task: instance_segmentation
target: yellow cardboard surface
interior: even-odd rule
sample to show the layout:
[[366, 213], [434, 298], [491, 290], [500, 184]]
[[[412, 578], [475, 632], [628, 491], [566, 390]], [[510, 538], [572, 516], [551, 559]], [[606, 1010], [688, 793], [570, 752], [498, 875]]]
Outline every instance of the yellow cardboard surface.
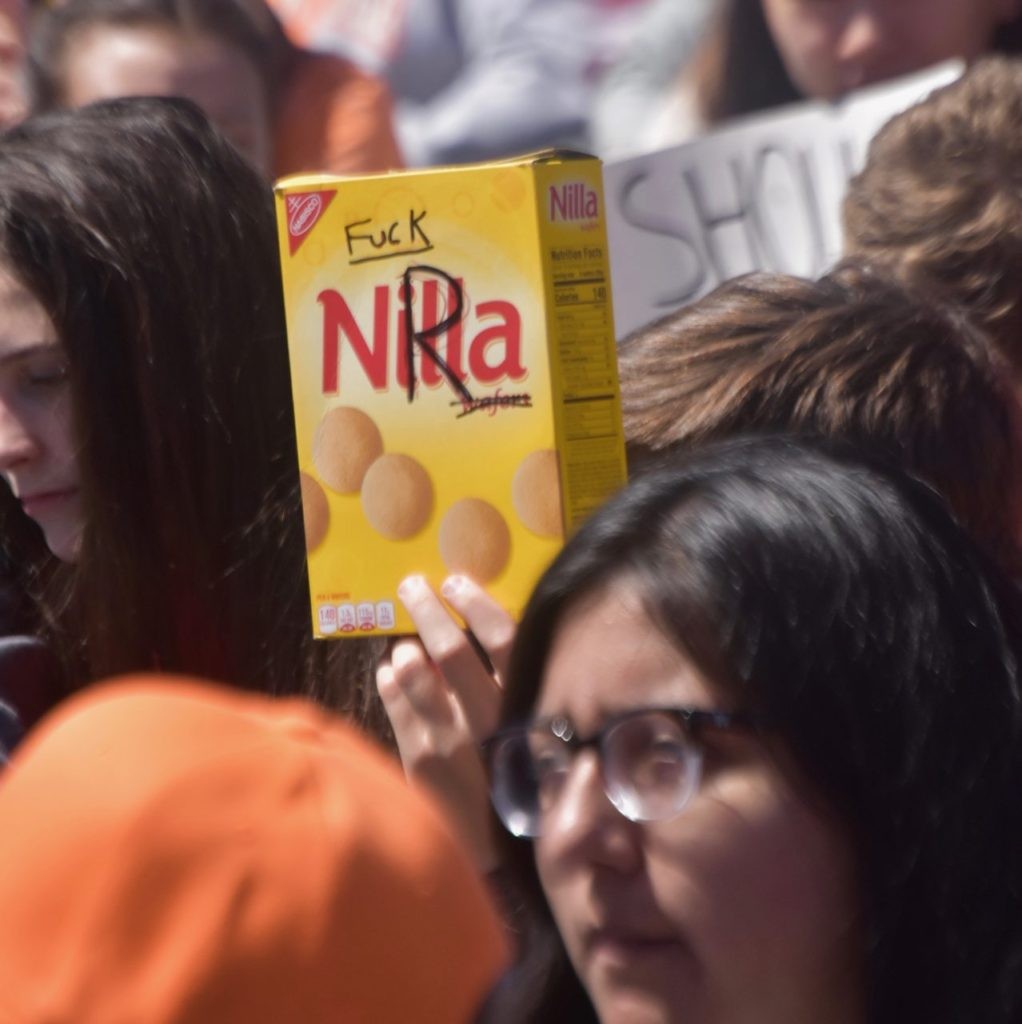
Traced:
[[[450, 517], [483, 503], [506, 524], [506, 560], [484, 584], [502, 605], [517, 617], [538, 577], [574, 526], [625, 479], [600, 165], [597, 159], [548, 154], [505, 163], [354, 178], [304, 176], [278, 182], [276, 193], [299, 460], [305, 479], [307, 536], [314, 633], [322, 637], [415, 631], [395, 592], [402, 577], [421, 572], [437, 587], [447, 574], [462, 570], [479, 538], [459, 533]], [[342, 461], [359, 446], [342, 435], [325, 440], [324, 416], [338, 407], [360, 410], [376, 424], [384, 456], [405, 456], [371, 465], [358, 487], [344, 494], [323, 480], [336, 480], [326, 451]], [[548, 506], [557, 485], [515, 478], [524, 459], [539, 451], [555, 451], [562, 503], [561, 530], [538, 532], [530, 502]], [[396, 540], [380, 534], [380, 521], [402, 520], [403, 501], [417, 502], [414, 533]], [[402, 491], [408, 459], [424, 470]], [[413, 485], [429, 477], [428, 509]], [[384, 462], [395, 472], [388, 491]]]

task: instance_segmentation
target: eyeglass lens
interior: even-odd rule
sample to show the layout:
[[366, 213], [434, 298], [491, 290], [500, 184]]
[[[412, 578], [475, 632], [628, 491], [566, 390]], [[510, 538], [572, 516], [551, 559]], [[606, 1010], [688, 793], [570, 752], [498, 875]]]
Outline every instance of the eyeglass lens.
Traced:
[[[611, 724], [598, 737], [602, 775], [607, 796], [620, 813], [634, 821], [662, 820], [680, 812], [698, 787], [701, 757], [678, 717], [658, 710], [628, 715]], [[495, 807], [511, 834], [534, 837], [542, 833], [547, 816], [555, 809], [574, 762], [576, 748], [556, 735], [557, 723], [533, 726], [500, 738], [492, 753], [492, 792]]]

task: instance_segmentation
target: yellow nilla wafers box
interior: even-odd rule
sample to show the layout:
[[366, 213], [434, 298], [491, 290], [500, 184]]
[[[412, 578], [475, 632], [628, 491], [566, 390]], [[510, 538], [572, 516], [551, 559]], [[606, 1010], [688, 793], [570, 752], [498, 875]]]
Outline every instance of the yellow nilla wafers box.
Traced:
[[406, 575], [423, 574], [437, 587], [452, 573], [470, 574], [516, 617], [565, 536], [626, 479], [600, 161], [577, 154], [549, 152], [501, 163], [345, 178], [301, 175], [277, 183], [276, 196], [314, 630], [322, 638], [415, 632], [396, 594]]

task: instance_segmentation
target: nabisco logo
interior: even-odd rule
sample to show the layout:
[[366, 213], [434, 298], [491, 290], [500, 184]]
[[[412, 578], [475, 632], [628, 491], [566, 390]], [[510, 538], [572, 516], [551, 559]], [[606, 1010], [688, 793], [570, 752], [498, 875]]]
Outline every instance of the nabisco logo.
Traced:
[[462, 281], [432, 267], [420, 267], [407, 270], [401, 285], [377, 285], [373, 294], [371, 326], [360, 324], [346, 298], [336, 289], [326, 289], [317, 295], [323, 314], [322, 357], [322, 393], [339, 394], [344, 376], [355, 368], [341, 369], [353, 359], [374, 389], [384, 391], [395, 385], [407, 390], [411, 400], [417, 387], [450, 387], [461, 402], [475, 402], [468, 385], [474, 382], [488, 386], [524, 380], [528, 373], [522, 362], [522, 327], [520, 310], [511, 302], [498, 299], [479, 302], [469, 311]]
[[309, 233], [335, 197], [336, 190], [316, 191], [290, 194], [286, 196], [287, 219], [290, 254], [295, 254]]
[[315, 222], [321, 212], [323, 204], [321, 199], [316, 193], [300, 197], [289, 197], [294, 200], [291, 208], [289, 220], [289, 231], [291, 235], [297, 237], [305, 234]]
[[599, 204], [597, 192], [582, 182], [572, 182], [557, 186], [551, 185], [548, 190], [548, 211], [550, 221], [585, 221], [596, 220], [599, 215]]

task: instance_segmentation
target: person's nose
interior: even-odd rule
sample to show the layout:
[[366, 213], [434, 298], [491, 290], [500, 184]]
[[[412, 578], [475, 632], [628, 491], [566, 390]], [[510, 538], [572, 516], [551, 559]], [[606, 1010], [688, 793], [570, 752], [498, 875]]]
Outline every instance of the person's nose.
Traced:
[[598, 758], [593, 750], [586, 750], [577, 755], [568, 779], [544, 826], [543, 842], [547, 858], [554, 857], [563, 863], [585, 861], [623, 872], [634, 870], [641, 862], [640, 827], [620, 814], [606, 794]]
[[844, 93], [874, 81], [883, 62], [883, 56], [890, 46], [889, 26], [880, 4], [868, 0], [858, 4], [848, 18], [841, 33], [836, 50], [840, 73], [840, 85]]
[[5, 473], [14, 471], [31, 460], [39, 453], [37, 440], [23, 417], [6, 401], [0, 398], [0, 471]]

